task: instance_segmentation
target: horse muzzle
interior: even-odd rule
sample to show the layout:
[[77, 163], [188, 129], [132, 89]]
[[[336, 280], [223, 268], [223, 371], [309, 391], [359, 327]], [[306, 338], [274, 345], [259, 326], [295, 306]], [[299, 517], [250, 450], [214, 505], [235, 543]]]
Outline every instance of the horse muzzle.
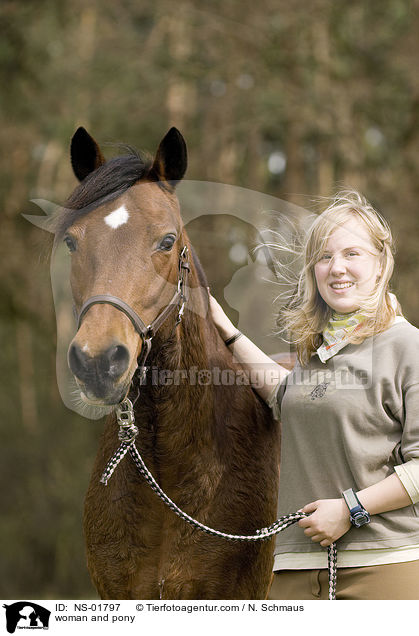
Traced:
[[68, 363], [84, 398], [92, 404], [104, 404], [109, 405], [119, 403], [126, 395], [130, 382], [130, 378], [126, 377], [130, 362], [130, 355], [128, 349], [122, 344], [113, 345], [104, 351], [92, 357], [77, 344], [74, 340], [68, 351]]

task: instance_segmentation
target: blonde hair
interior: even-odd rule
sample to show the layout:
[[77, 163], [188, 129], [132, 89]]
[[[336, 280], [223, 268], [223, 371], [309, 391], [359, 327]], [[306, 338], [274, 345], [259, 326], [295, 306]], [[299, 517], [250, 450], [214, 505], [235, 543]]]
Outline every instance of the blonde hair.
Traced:
[[381, 270], [376, 286], [370, 298], [362, 300], [359, 311], [367, 318], [349, 340], [354, 343], [358, 344], [371, 335], [385, 331], [390, 325], [396, 314], [401, 314], [400, 305], [393, 307], [389, 291], [389, 282], [394, 269], [393, 241], [389, 225], [361, 194], [354, 190], [345, 190], [337, 194], [329, 205], [314, 221], [309, 229], [302, 248], [304, 264], [299, 275], [294, 295], [290, 302], [281, 309], [278, 319], [282, 331], [287, 332], [297, 351], [298, 358], [301, 364], [306, 364], [322, 342], [322, 333], [333, 312], [320, 295], [315, 278], [314, 267], [324, 252], [328, 239], [334, 230], [353, 218], [359, 219], [368, 230], [372, 243], [377, 251]]

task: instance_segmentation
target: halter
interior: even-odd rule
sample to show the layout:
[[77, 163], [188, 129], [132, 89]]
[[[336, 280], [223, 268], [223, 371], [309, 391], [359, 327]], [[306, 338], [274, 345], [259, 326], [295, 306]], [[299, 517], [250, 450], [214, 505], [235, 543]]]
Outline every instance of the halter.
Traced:
[[145, 369], [144, 365], [150, 351], [153, 337], [158, 330], [170, 315], [178, 308], [178, 313], [175, 324], [176, 327], [181, 321], [183, 316], [185, 305], [188, 299], [187, 294], [187, 276], [190, 271], [190, 267], [187, 259], [188, 255], [188, 247], [184, 245], [179, 255], [178, 278], [177, 289], [169, 303], [147, 327], [136, 311], [124, 301], [118, 297], [108, 294], [96, 295], [89, 298], [82, 306], [77, 318], [77, 331], [80, 327], [83, 319], [88, 310], [95, 304], [108, 304], [118, 309], [128, 317], [142, 340], [143, 344], [140, 356], [138, 360], [138, 366], [142, 378], [145, 373]]

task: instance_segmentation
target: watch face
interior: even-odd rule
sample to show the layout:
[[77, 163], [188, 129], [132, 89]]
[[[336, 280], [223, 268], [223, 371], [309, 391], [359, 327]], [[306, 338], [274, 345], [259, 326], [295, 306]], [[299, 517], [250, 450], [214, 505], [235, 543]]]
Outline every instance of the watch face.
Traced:
[[369, 522], [370, 521], [370, 517], [368, 513], [364, 512], [356, 512], [351, 516], [351, 520], [353, 524], [357, 527], [359, 527]]

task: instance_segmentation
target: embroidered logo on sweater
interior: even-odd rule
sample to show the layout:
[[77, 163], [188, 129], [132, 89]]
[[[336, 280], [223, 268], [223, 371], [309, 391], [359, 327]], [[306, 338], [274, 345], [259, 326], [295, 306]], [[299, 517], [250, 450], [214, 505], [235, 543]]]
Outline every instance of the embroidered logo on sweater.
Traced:
[[325, 395], [327, 388], [330, 383], [331, 382], [322, 382], [314, 388], [310, 394], [312, 400], [323, 397]]

